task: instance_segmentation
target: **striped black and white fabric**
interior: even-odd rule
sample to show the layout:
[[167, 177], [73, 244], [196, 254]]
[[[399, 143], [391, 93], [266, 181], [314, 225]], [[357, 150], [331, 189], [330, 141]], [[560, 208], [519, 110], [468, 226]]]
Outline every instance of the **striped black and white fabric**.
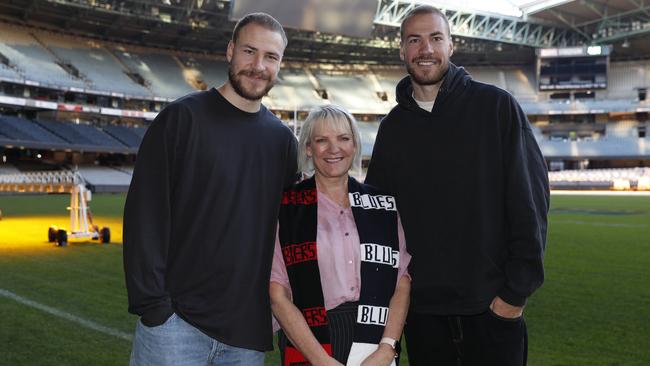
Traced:
[[[360, 240], [360, 253], [361, 289], [352, 343], [346, 365], [358, 365], [371, 353], [375, 351], [382, 336], [388, 317], [390, 300], [394, 292], [399, 267], [399, 247], [397, 229], [397, 209], [394, 197], [383, 194], [373, 187], [360, 183], [349, 177], [348, 184], [349, 199]], [[332, 343], [340, 340], [331, 339], [328, 315], [325, 309], [318, 265], [317, 222], [317, 191], [313, 176], [284, 192], [279, 217], [280, 226], [279, 235], [283, 255], [292, 291], [294, 304], [300, 309], [314, 335], [328, 353], [332, 356]], [[284, 351], [284, 366], [300, 365], [308, 362], [293, 345], [288, 341]]]

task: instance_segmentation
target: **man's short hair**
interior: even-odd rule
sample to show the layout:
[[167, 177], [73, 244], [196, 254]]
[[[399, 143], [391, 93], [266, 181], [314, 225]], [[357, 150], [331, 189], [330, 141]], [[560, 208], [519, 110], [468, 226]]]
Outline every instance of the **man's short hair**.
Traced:
[[447, 17], [444, 12], [437, 8], [433, 6], [427, 5], [419, 5], [408, 12], [402, 21], [400, 27], [400, 34], [401, 44], [404, 40], [404, 27], [411, 18], [418, 15], [429, 14], [434, 14], [440, 16], [443, 20], [445, 22], [448, 35], [451, 39], [451, 34], [450, 25]]
[[269, 30], [276, 32], [280, 34], [284, 42], [285, 47], [288, 43], [288, 40], [284, 30], [281, 24], [274, 18], [270, 15], [266, 13], [260, 12], [252, 13], [245, 16], [238, 21], [235, 26], [233, 30], [232, 38], [232, 42], [235, 43], [238, 39], [239, 34], [242, 28], [249, 24], [253, 23], [261, 26]]

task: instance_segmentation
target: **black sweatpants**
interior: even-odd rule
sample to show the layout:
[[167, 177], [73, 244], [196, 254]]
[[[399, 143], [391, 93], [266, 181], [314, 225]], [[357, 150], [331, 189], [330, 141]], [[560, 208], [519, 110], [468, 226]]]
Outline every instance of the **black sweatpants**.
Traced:
[[405, 334], [410, 366], [525, 366], [527, 361], [527, 330], [523, 317], [512, 319], [501, 318], [489, 310], [478, 315], [448, 316], [421, 314], [409, 312], [405, 329]]

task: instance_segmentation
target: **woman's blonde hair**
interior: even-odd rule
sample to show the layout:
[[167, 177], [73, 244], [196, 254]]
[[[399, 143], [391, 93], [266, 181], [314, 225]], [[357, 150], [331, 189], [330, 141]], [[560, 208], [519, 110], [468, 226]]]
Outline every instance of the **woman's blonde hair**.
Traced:
[[310, 112], [302, 126], [299, 138], [298, 155], [298, 166], [300, 171], [304, 173], [312, 174], [314, 170], [313, 159], [307, 155], [307, 147], [311, 140], [315, 123], [319, 121], [331, 124], [335, 129], [343, 131], [349, 129], [352, 134], [354, 145], [356, 149], [351, 169], [355, 169], [360, 167], [362, 150], [360, 135], [355, 118], [346, 110], [342, 107], [334, 105], [327, 105], [314, 108]]

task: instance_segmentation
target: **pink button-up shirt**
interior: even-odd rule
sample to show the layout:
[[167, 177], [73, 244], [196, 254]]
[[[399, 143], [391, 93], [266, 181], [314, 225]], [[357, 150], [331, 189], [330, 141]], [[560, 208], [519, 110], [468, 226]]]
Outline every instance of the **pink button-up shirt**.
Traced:
[[[325, 195], [318, 191], [317, 229], [318, 263], [326, 310], [332, 309], [345, 302], [358, 301], [360, 290], [360, 240], [351, 208], [344, 208]], [[270, 281], [275, 282], [290, 290], [290, 285], [277, 233]], [[398, 274], [398, 280], [404, 275], [408, 276], [407, 269], [411, 256], [406, 252], [403, 228], [398, 218], [399, 261]]]

